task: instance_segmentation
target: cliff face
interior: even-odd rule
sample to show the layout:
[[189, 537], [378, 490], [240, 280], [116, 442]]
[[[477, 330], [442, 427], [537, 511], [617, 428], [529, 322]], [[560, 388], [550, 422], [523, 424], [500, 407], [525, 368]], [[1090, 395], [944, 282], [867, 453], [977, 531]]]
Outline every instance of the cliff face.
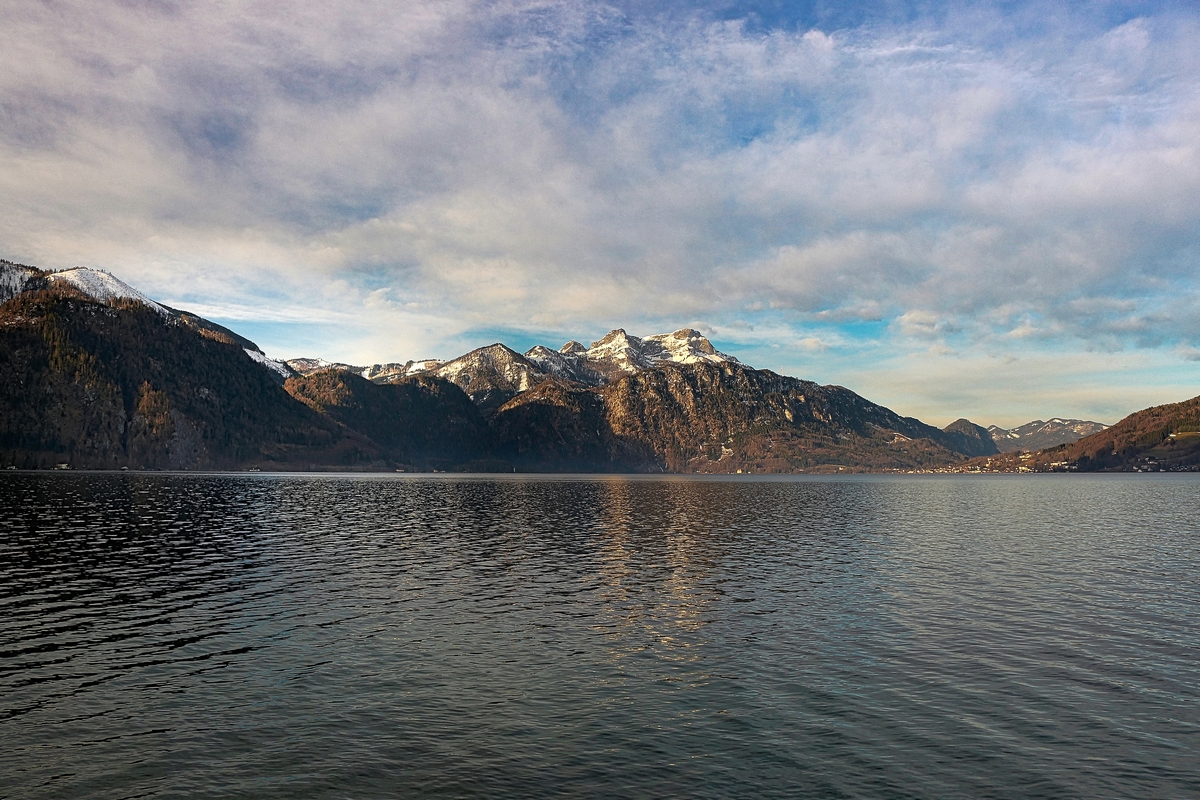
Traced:
[[203, 468], [292, 463], [293, 457], [350, 464], [379, 457], [372, 444], [345, 432], [290, 398], [263, 367], [249, 358], [241, 345], [218, 332], [194, 327], [133, 301], [97, 302], [66, 285], [21, 294], [0, 306], [0, 451], [9, 463], [39, 468], [63, 462], [79, 467]]
[[609, 420], [617, 437], [641, 442], [652, 449], [664, 468], [671, 471], [729, 472], [739, 469], [754, 471], [908, 468], [953, 461], [959, 457], [940, 442], [943, 433], [916, 420], [900, 416], [841, 387], [825, 386], [731, 363], [715, 364], [701, 362], [634, 374], [603, 389]]
[[603, 397], [591, 389], [552, 378], [513, 399], [500, 408], [490, 422], [495, 438], [497, 456], [524, 470], [539, 471], [651, 471], [657, 468], [653, 450], [637, 443], [622, 444], [612, 429]]

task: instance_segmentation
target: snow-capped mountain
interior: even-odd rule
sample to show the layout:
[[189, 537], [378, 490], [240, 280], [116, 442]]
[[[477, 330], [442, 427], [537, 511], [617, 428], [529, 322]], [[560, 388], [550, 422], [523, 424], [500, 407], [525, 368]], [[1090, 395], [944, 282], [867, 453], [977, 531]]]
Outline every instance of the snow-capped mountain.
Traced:
[[165, 316], [173, 316], [172, 312], [106, 271], [85, 267], [78, 267], [50, 273], [44, 277], [52, 284], [61, 282], [71, 285], [89, 297], [105, 303], [115, 300], [125, 299], [137, 301]]
[[251, 360], [269, 370], [279, 382], [296, 374], [283, 363], [267, 356], [255, 343], [223, 327], [188, 312], [178, 310], [162, 305], [105, 270], [81, 266], [59, 271], [49, 271], [0, 260], [0, 303], [26, 291], [49, 288], [56, 285], [69, 286], [87, 297], [105, 304], [120, 300], [131, 300], [146, 306], [175, 324], [181, 324], [239, 344]]
[[388, 383], [412, 375], [433, 370], [445, 362], [437, 359], [422, 359], [420, 360], [410, 360], [404, 363], [394, 362], [373, 365], [364, 369], [360, 374], [365, 378], [377, 383]]
[[427, 369], [430, 373], [455, 383], [485, 409], [497, 408], [512, 397], [550, 378], [555, 378], [591, 386], [600, 386], [634, 373], [671, 363], [681, 364], [738, 362], [736, 358], [717, 351], [708, 340], [695, 330], [687, 329], [641, 338], [629, 335], [622, 329], [615, 329], [588, 348], [575, 341], [568, 342], [556, 351], [541, 345], [533, 347], [523, 355], [499, 343], [477, 349], [457, 358]]
[[699, 332], [689, 329], [643, 337], [632, 336], [622, 329], [615, 329], [589, 347], [573, 340], [554, 350], [542, 345], [535, 346], [522, 355], [499, 342], [482, 347], [448, 361], [429, 359], [364, 367], [312, 358], [291, 359], [286, 364], [302, 376], [329, 369], [351, 372], [378, 383], [391, 383], [413, 375], [431, 374], [455, 383], [483, 407], [495, 408], [513, 396], [549, 378], [555, 378], [594, 387], [606, 384], [630, 374], [668, 364], [721, 363], [740, 363], [735, 357], [720, 352]]
[[486, 412], [497, 408], [512, 397], [551, 377], [547, 372], [521, 354], [500, 343], [496, 343], [472, 351], [437, 367], [429, 372], [459, 386]]
[[1099, 422], [1074, 419], [1054, 418], [1048, 421], [1036, 420], [1011, 429], [1006, 429], [993, 425], [986, 428], [1000, 452], [1027, 451], [1033, 452], [1062, 444], [1072, 443], [1082, 438], [1107, 429], [1108, 425]]
[[287, 360], [283, 362], [296, 373], [302, 375], [306, 375], [323, 370], [332, 369], [360, 374], [367, 368], [336, 362], [330, 362], [320, 358], [296, 358]]
[[24, 291], [47, 288], [56, 284], [71, 286], [86, 296], [103, 303], [123, 299], [134, 300], [166, 316], [172, 316], [176, 312], [152, 300], [144, 294], [106, 271], [82, 266], [59, 271], [50, 271], [0, 260], [0, 303]]
[[550, 375], [590, 385], [600, 385], [640, 371], [671, 363], [680, 364], [738, 362], [736, 358], [717, 351], [705, 337], [693, 329], [682, 329], [669, 333], [640, 337], [632, 336], [622, 329], [615, 329], [587, 348], [577, 341], [567, 342], [557, 351], [539, 345], [525, 353], [526, 358], [535, 363]]
[[736, 358], [717, 351], [706, 337], [692, 329], [681, 329], [670, 333], [653, 335], [642, 338], [628, 335], [624, 329], [615, 329], [580, 354], [578, 343], [571, 342], [563, 348], [572, 347], [572, 352], [581, 355], [590, 368], [611, 380], [668, 363], [690, 364], [704, 362], [712, 363], [737, 362]]
[[578, 382], [591, 386], [602, 385], [605, 381], [604, 376], [589, 364], [586, 357], [586, 348], [577, 342], [570, 341], [557, 351], [541, 345], [537, 345], [526, 352], [525, 357], [548, 375], [565, 380]]

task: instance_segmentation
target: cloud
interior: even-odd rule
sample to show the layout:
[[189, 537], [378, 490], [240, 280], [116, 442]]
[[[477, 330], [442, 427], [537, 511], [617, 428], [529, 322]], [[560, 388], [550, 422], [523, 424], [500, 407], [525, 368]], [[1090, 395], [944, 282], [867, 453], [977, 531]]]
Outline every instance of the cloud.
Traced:
[[[648, 332], [693, 322], [730, 333], [745, 325], [778, 336], [791, 352], [871, 360], [935, 348], [981, 354], [1019, 339], [1023, 347], [1092, 350], [1200, 347], [1198, 216], [1200, 193], [1200, 14], [1166, 5], [1114, 22], [1096, 6], [954, 4], [937, 13], [872, 17], [870, 7], [845, 7], [834, 20], [749, 14], [552, 0], [417, 2], [150, 4], [68, 1], [0, 9], [9, 47], [0, 83], [0, 187], [7, 200], [0, 231], [3, 256], [53, 266], [87, 263], [111, 269], [157, 296], [262, 320], [354, 318], [357, 339], [340, 339], [333, 357], [381, 360], [445, 352], [479, 329], [579, 336], [617, 326]], [[860, 327], [879, 322], [868, 347]]]

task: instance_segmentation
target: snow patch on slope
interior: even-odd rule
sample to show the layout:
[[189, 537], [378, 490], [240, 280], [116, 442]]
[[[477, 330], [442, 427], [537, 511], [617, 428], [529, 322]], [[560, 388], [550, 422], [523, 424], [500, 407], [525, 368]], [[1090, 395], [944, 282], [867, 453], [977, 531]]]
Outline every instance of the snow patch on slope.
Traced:
[[4, 262], [0, 262], [0, 303], [5, 302], [25, 290], [26, 285], [37, 275], [38, 271], [28, 267]]
[[168, 310], [143, 294], [106, 271], [83, 267], [78, 267], [46, 275], [47, 279], [52, 282], [62, 282], [72, 285], [86, 295], [98, 301], [105, 302], [120, 299], [129, 299], [146, 305], [164, 316], [172, 316]]
[[285, 378], [291, 377], [295, 374], [285, 363], [270, 358], [260, 351], [252, 350], [248, 348], [243, 348], [246, 353], [252, 360], [281, 375]]
[[423, 359], [415, 361], [394, 362], [383, 364], [376, 364], [363, 370], [361, 376], [376, 383], [388, 383], [395, 382], [410, 376], [435, 370], [441, 366], [444, 362], [438, 359]]
[[[547, 374], [561, 379], [578, 381], [589, 384], [599, 383], [602, 379], [590, 369], [586, 363], [585, 350], [575, 342], [571, 342], [558, 352], [541, 345], [535, 346], [524, 354], [527, 359]], [[572, 344], [579, 347], [578, 352], [568, 349]]]

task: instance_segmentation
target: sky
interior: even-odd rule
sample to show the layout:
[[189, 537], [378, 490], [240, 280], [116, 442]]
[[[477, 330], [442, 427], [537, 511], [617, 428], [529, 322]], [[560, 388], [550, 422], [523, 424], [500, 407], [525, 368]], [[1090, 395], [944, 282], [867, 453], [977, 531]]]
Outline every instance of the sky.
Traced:
[[1200, 395], [1200, 8], [1194, 3], [674, 2], [273, 0], [200, 2], [76, 0], [0, 0], [6, 62], [0, 73], [0, 258], [54, 269], [82, 265], [106, 269], [163, 303], [197, 312], [247, 335], [274, 357], [316, 356], [358, 364], [453, 356], [498, 340], [519, 348], [595, 340], [617, 326], [641, 336], [692, 326], [750, 365], [852, 389], [901, 413], [943, 425], [959, 417], [1008, 426], [1059, 415], [1113, 422], [1136, 409]]

